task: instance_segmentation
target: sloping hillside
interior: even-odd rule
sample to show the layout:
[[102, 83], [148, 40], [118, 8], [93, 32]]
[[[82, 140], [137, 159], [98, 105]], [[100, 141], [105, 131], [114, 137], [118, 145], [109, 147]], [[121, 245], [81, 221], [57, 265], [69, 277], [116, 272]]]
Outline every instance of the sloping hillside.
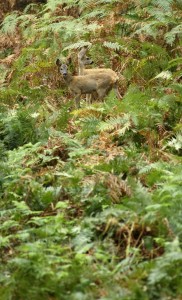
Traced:
[[[1, 10], [2, 21], [0, 32], [0, 226], [0, 300], [89, 300], [93, 299], [108, 300], [181, 300], [182, 290], [182, 159], [182, 104], [182, 5], [180, 0], [106, 0], [69, 1], [59, 0], [31, 2], [24, 8], [12, 5], [9, 12]], [[74, 99], [56, 65], [57, 58], [64, 62], [71, 57], [70, 74], [78, 74], [77, 54], [83, 46], [88, 46], [88, 54], [94, 62], [91, 68], [110, 68], [118, 74], [119, 80], [118, 89], [123, 98], [118, 100], [113, 90], [101, 102], [97, 95], [90, 105], [82, 94], [81, 108], [76, 108]]]

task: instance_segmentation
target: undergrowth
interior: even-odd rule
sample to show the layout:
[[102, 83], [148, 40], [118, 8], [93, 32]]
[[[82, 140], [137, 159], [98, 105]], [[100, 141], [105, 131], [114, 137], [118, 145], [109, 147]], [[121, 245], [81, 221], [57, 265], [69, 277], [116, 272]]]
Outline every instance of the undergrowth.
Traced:
[[[49, 0], [43, 5], [28, 5], [23, 12], [13, 12], [5, 17], [1, 25], [0, 68], [0, 98], [1, 102], [0, 113], [0, 252], [1, 256], [0, 273], [0, 295], [2, 300], [55, 300], [84, 300], [91, 299], [112, 300], [181, 299], [182, 289], [182, 185], [181, 151], [182, 147], [181, 100], [182, 87], [181, 76], [181, 25], [182, 7], [180, 1], [175, 0], [121, 1], [116, 0], [100, 1], [73, 1]], [[121, 102], [112, 91], [103, 102], [94, 101], [90, 106], [83, 97], [80, 109], [75, 110], [74, 100], [57, 71], [55, 62], [57, 57], [64, 58], [72, 56], [71, 72], [77, 74], [77, 50], [85, 45], [89, 46], [89, 51], [96, 66], [111, 67], [120, 76], [119, 89], [123, 97]]]

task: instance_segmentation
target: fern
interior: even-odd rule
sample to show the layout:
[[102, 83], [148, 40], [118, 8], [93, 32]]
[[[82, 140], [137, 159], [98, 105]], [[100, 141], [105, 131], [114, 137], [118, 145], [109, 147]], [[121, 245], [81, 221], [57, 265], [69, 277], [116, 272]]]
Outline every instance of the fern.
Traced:
[[80, 138], [87, 138], [92, 137], [92, 136], [97, 134], [97, 127], [100, 121], [99, 118], [97, 118], [93, 116], [82, 118], [80, 119], [79, 124], [81, 128], [81, 130], [76, 136]]
[[79, 42], [71, 44], [63, 49], [62, 51], [70, 50], [82, 48], [82, 47], [86, 46], [90, 47], [92, 44], [90, 42], [80, 41]]
[[92, 8], [96, 6], [97, 6], [98, 2], [98, 0], [91, 0], [83, 1], [85, 0], [80, 0], [79, 2], [80, 8], [81, 6], [84, 10], [86, 8], [87, 9]]
[[[169, 288], [170, 290], [170, 286], [173, 286], [173, 291], [174, 291], [179, 288], [181, 284], [181, 280], [182, 272], [180, 267], [182, 260], [182, 255], [178, 240], [176, 237], [173, 242], [169, 243], [166, 243], [166, 248], [167, 248], [166, 252], [162, 258], [158, 258], [156, 261], [156, 265], [154, 267], [151, 271], [148, 279], [150, 288], [152, 287], [156, 289], [154, 290], [159, 290], [159, 285], [161, 285], [165, 286], [165, 289]], [[171, 290], [171, 294], [173, 293]]]
[[21, 28], [23, 36], [25, 37], [23, 38], [28, 38], [28, 39], [32, 36], [34, 36], [36, 31], [35, 26], [36, 22], [37, 24], [37, 19], [36, 14], [25, 14], [23, 15], [18, 17], [18, 20], [20, 24], [19, 27]]
[[104, 0], [106, 1], [102, 0], [97, 0], [97, 4], [104, 4], [104, 3], [108, 4], [112, 4], [119, 3], [120, 0]]
[[182, 93], [182, 84], [178, 83], [180, 84], [176, 83], [174, 83], [169, 86], [175, 91], [179, 93], [180, 96]]
[[160, 11], [159, 8], [149, 7], [147, 10], [147, 11], [153, 19], [157, 20], [159, 23], [159, 27], [162, 22], [164, 26], [167, 25], [170, 20], [173, 17], [172, 12], [168, 11], [164, 13], [161, 9]]
[[20, 112], [10, 115], [3, 120], [3, 127], [1, 132], [2, 132], [4, 142], [6, 146], [10, 149], [12, 149], [19, 146], [29, 142], [35, 143], [37, 140], [37, 133], [35, 123], [36, 125], [36, 120], [30, 116], [27, 112], [23, 111], [20, 111]]
[[157, 6], [161, 8], [165, 11], [167, 12], [171, 10], [172, 8], [172, 6], [173, 0], [158, 0], [160, 1], [156, 0], [152, 0], [152, 4]]
[[147, 35], [148, 36], [152, 36], [150, 37], [156, 38], [158, 33], [157, 26], [158, 25], [159, 25], [158, 21], [150, 21], [148, 24], [144, 23], [145, 24], [141, 23], [139, 24], [141, 28], [136, 30], [134, 33], [134, 35], [137, 34], [142, 34], [142, 33]]
[[100, 28], [100, 26], [95, 22], [94, 22], [91, 24], [85, 24], [85, 22], [81, 21], [78, 22], [75, 18], [74, 20], [66, 20], [61, 22], [53, 23], [50, 24], [46, 26], [40, 28], [39, 31], [48, 32], [53, 31], [54, 33], [58, 33], [63, 34], [64, 32], [64, 39], [65, 41], [71, 38], [79, 38], [90, 32], [96, 31], [96, 30]]
[[131, 52], [128, 48], [128, 47], [125, 46], [118, 43], [119, 42], [112, 43], [114, 42], [110, 42], [104, 41], [104, 42], [103, 46], [109, 49], [116, 51], [122, 51], [128, 54]]
[[[126, 114], [127, 115], [121, 116], [123, 117], [117, 116], [119, 117], [113, 117], [106, 121], [101, 121], [98, 126], [98, 130], [101, 132], [116, 130], [120, 133], [119, 134], [123, 135], [127, 129], [128, 130], [131, 127], [130, 116]], [[119, 128], [123, 125], [124, 125], [122, 129]]]
[[[143, 167], [141, 168], [140, 166], [139, 174], [149, 174], [151, 171], [151, 175], [153, 171], [158, 171], [156, 172], [158, 173], [154, 172], [154, 176], [156, 176], [156, 178], [154, 178], [156, 182], [160, 179], [162, 175], [167, 175], [171, 174], [169, 166], [163, 162], [155, 162], [157, 163], [153, 163], [146, 165]], [[158, 178], [157, 176], [158, 174]]]
[[177, 25], [179, 26], [174, 27], [172, 30], [165, 34], [165, 39], [167, 44], [173, 45], [173, 44], [178, 36], [179, 39], [182, 38], [182, 25]]
[[108, 11], [107, 13], [106, 10], [102, 9], [95, 9], [91, 12], [87, 13], [82, 16], [82, 19], [90, 20], [90, 19], [98, 17], [96, 18], [102, 18], [108, 15]]
[[48, 10], [55, 11], [55, 10], [59, 4], [60, 6], [62, 4], [66, 1], [62, 0], [48, 0], [45, 6], [45, 10]]
[[154, 79], [160, 78], [163, 79], [167, 79], [167, 80], [172, 78], [172, 73], [168, 71], [162, 71], [161, 73], [156, 76], [155, 77]]
[[169, 66], [168, 68], [171, 68], [175, 66], [180, 66], [182, 63], [182, 58], [180, 57], [173, 59], [168, 62]]
[[1, 32], [7, 34], [13, 34], [15, 32], [18, 21], [18, 17], [17, 13], [12, 13], [12, 14], [7, 16], [3, 21], [1, 25]]
[[[118, 300], [135, 299], [181, 299], [181, 254], [180, 245], [182, 238], [181, 149], [182, 145], [181, 138], [181, 37], [179, 21], [181, 17], [181, 0], [139, 0], [135, 1], [107, 0], [49, 0], [43, 5], [30, 5], [22, 12], [15, 13], [4, 19], [1, 28], [2, 33], [0, 55], [2, 65], [0, 70], [2, 77], [0, 92], [1, 109], [0, 122], [0, 228], [0, 248], [1, 262], [0, 294], [2, 300], [13, 299], [62, 299], [114, 299]], [[84, 101], [81, 109], [72, 111], [73, 100], [56, 71], [55, 60], [60, 55], [65, 56], [70, 51], [76, 52], [83, 46], [91, 47], [91, 52], [98, 65], [111, 66], [116, 70], [120, 79], [118, 83], [123, 96], [122, 102], [111, 92], [104, 102], [98, 102], [88, 106]], [[10, 53], [15, 53], [11, 66], [8, 57]], [[123, 75], [128, 81], [128, 87], [123, 87]]]
[[120, 50], [122, 48], [120, 44], [116, 42], [114, 43], [110, 42], [106, 42], [106, 40], [103, 45], [108, 48], [117, 51], [115, 50]]
[[182, 133], [178, 133], [175, 138], [172, 138], [167, 144], [167, 146], [172, 148], [178, 152], [179, 153], [182, 149]]

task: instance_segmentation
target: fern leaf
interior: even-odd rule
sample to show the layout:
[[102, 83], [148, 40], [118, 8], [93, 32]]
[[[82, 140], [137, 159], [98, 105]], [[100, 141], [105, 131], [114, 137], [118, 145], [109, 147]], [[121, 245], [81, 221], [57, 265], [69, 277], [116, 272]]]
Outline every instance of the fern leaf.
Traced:
[[182, 134], [178, 133], [180, 134], [177, 134], [175, 138], [172, 138], [172, 140], [168, 142], [168, 146], [175, 149], [177, 151], [181, 150], [182, 148]]
[[86, 42], [81, 40], [81, 41], [78, 42], [70, 45], [64, 48], [63, 51], [77, 49], [81, 48], [85, 46], [91, 47], [89, 46], [93, 45], [89, 42]]
[[122, 124], [122, 117], [115, 117], [111, 118], [109, 120], [100, 122], [98, 128], [99, 131], [102, 132], [109, 131], [109, 132], [115, 129]]
[[182, 26], [181, 24], [175, 27], [169, 32], [165, 34], [165, 39], [168, 44], [173, 45], [174, 42], [177, 36], [182, 37]]
[[176, 58], [170, 61], [169, 61], [168, 65], [169, 63], [169, 68], [180, 65], [182, 64], [182, 57], [177, 57], [179, 58]]
[[163, 9], [163, 10], [167, 12], [168, 11], [173, 8], [171, 7], [173, 2], [173, 0], [153, 0], [152, 3], [152, 4], [157, 6]]
[[125, 135], [123, 134], [127, 133], [125, 132], [129, 130], [132, 124], [130, 120], [129, 121], [125, 123], [123, 127], [116, 132], [120, 135], [119, 136]]
[[18, 15], [15, 13], [13, 13], [11, 14], [6, 17], [5, 18], [1, 25], [2, 26], [1, 31], [2, 33], [9, 34], [13, 34], [15, 31], [17, 25], [18, 19]]
[[98, 9], [94, 10], [86, 14], [81, 18], [89, 20], [92, 18], [97, 18], [95, 17], [100, 18], [104, 17], [108, 14], [105, 10], [101, 9], [96, 10]]
[[48, 0], [45, 6], [45, 10], [49, 10], [54, 11], [57, 7], [59, 5], [64, 3], [64, 1], [60, 0]]
[[157, 34], [158, 34], [158, 30], [157, 30], [156, 26], [158, 23], [158, 21], [153, 21], [149, 23], [144, 25], [143, 23], [140, 23], [140, 26], [141, 28], [135, 31], [134, 34], [134, 35], [137, 34], [142, 34], [142, 33], [147, 35], [148, 36], [153, 36], [151, 37], [156, 38]]
[[155, 75], [155, 79], [159, 78], [166, 79], [171, 79], [172, 77], [172, 73], [168, 71], [164, 71], [160, 73], [156, 76]]
[[112, 50], [116, 50], [114, 51], [119, 50], [121, 49], [121, 45], [120, 44], [116, 42], [114, 43], [105, 41], [103, 45], [108, 48]]
[[[100, 122], [98, 126], [98, 129], [100, 132], [109, 131], [109, 132], [115, 129], [119, 135], [123, 135], [126, 131], [127, 129], [131, 127], [131, 125], [130, 116], [127, 114], [123, 116], [113, 117], [109, 119], [110, 120]], [[124, 125], [123, 127], [121, 126]]]

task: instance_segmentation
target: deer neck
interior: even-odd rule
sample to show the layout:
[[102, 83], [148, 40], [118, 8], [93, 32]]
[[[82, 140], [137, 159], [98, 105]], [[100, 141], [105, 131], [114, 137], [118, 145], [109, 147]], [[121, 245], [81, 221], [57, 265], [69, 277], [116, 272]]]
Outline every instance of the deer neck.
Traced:
[[79, 75], [84, 75], [85, 66], [84, 65], [82, 61], [79, 61]]
[[72, 82], [73, 78], [74, 77], [70, 74], [65, 74], [67, 75], [63, 75], [63, 77], [65, 81], [68, 85]]

